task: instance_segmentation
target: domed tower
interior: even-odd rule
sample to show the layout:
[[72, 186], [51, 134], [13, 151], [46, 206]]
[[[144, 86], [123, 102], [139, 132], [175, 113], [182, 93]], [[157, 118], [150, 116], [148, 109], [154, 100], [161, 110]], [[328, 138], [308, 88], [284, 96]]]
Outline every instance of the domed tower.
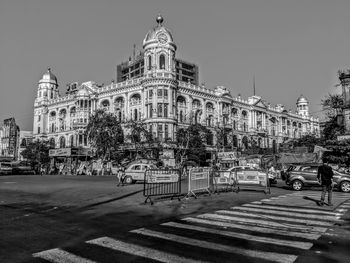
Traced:
[[149, 127], [152, 131], [153, 137], [157, 137], [161, 140], [168, 139], [175, 139], [174, 136], [176, 121], [176, 103], [177, 85], [175, 66], [175, 54], [177, 48], [175, 44], [171, 33], [167, 28], [163, 26], [164, 18], [159, 15], [156, 19], [157, 25], [148, 32], [143, 40], [144, 58], [144, 78], [142, 84], [144, 88], [145, 106], [144, 118]]
[[42, 78], [39, 81], [38, 85], [37, 94], [34, 104], [34, 113], [33, 130], [33, 134], [40, 137], [45, 137], [48, 130], [47, 124], [48, 122], [48, 109], [47, 107], [49, 100], [57, 98], [59, 95], [57, 77], [52, 73], [50, 68], [48, 68], [47, 72], [43, 74]]
[[309, 105], [308, 107], [309, 103], [308, 101], [302, 94], [298, 99], [296, 105], [297, 103], [297, 111], [299, 115], [305, 116], [309, 116]]

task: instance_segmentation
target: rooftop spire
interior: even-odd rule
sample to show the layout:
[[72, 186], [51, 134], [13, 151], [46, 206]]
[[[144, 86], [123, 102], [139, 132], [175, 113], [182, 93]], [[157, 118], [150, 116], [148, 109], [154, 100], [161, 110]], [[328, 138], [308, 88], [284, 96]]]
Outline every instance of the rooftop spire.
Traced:
[[163, 18], [159, 13], [156, 19], [156, 23], [157, 21], [158, 26], [162, 26], [163, 21], [165, 20]]

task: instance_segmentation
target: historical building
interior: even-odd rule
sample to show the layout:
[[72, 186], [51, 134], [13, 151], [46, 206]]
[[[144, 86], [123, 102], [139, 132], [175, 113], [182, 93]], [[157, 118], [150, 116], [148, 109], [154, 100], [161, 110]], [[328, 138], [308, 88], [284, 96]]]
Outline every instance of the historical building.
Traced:
[[13, 159], [17, 159], [18, 153], [18, 144], [19, 128], [16, 123], [14, 118], [8, 118], [3, 121], [3, 125], [0, 129], [0, 156], [4, 157], [8, 157]]
[[[74, 146], [89, 147], [84, 132], [89, 117], [96, 109], [102, 108], [117, 115], [123, 123], [132, 120], [143, 121], [155, 137], [162, 141], [175, 141], [177, 129], [196, 123], [204, 124], [212, 131], [213, 137], [207, 141], [208, 147], [215, 145], [216, 135], [218, 128], [226, 128], [228, 132], [224, 143], [230, 148], [245, 149], [254, 144], [263, 148], [277, 148], [280, 143], [292, 138], [298, 138], [306, 134], [312, 134], [319, 135], [319, 120], [309, 115], [309, 104], [306, 98], [301, 95], [296, 101], [296, 113], [286, 109], [280, 104], [273, 106], [258, 96], [253, 96], [246, 99], [232, 95], [226, 87], [220, 86], [210, 89], [198, 84], [197, 75], [183, 82], [177, 70], [182, 70], [178, 63], [182, 61], [176, 58], [177, 46], [171, 33], [163, 24], [163, 18], [158, 16], [156, 26], [147, 33], [143, 41], [143, 49], [140, 56], [126, 65], [122, 63], [119, 68], [119, 77], [126, 80], [101, 86], [91, 81], [82, 83], [74, 83], [68, 86], [66, 95], [59, 95], [57, 77], [48, 69], [39, 82], [34, 107], [34, 114], [33, 137], [38, 138], [48, 139], [54, 148], [62, 148]], [[196, 72], [196, 65], [189, 72]]]

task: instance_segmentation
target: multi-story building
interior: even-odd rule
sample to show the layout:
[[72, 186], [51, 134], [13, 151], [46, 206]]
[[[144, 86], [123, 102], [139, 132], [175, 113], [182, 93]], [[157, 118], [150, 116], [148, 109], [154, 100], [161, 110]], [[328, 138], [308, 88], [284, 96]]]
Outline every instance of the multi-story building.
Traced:
[[[220, 86], [210, 89], [200, 85], [178, 79], [177, 66], [176, 51], [177, 47], [169, 30], [163, 26], [163, 19], [160, 15], [157, 19], [157, 26], [150, 30], [144, 38], [142, 56], [136, 60], [144, 70], [129, 76], [125, 81], [99, 86], [91, 81], [79, 84], [75, 83], [69, 86], [65, 95], [61, 96], [58, 91], [58, 84], [56, 76], [48, 69], [39, 82], [34, 108], [33, 137], [49, 139], [53, 147], [60, 148], [75, 146], [88, 147], [88, 142], [84, 132], [89, 116], [97, 109], [102, 108], [117, 115], [121, 122], [126, 122], [131, 120], [142, 121], [158, 140], [176, 141], [176, 132], [179, 128], [186, 127], [193, 123], [199, 123], [209, 128], [214, 136], [218, 126], [229, 130], [225, 143], [230, 146], [245, 149], [254, 143], [262, 148], [272, 148], [277, 149], [278, 144], [292, 138], [298, 138], [306, 134], [311, 134], [319, 135], [319, 120], [309, 115], [309, 104], [306, 98], [301, 96], [296, 100], [297, 108], [296, 112], [287, 109], [282, 105], [273, 106], [258, 96], [252, 96], [246, 99], [231, 94], [227, 88]], [[208, 146], [215, 145], [215, 136], [209, 137], [213, 138], [207, 141]], [[131, 68], [131, 63], [128, 70], [129, 75]]]
[[16, 123], [14, 118], [8, 118], [3, 121], [3, 125], [1, 128], [0, 149], [0, 156], [7, 157], [9, 157], [13, 159], [16, 159], [18, 155], [18, 142], [19, 128]]
[[[117, 82], [121, 82], [125, 81], [129, 79], [133, 79], [143, 77], [144, 73], [144, 53], [140, 52], [139, 56], [133, 56], [133, 60], [130, 56], [129, 61], [123, 62], [117, 66]], [[198, 67], [196, 64], [192, 63], [176, 58], [175, 60], [176, 79], [185, 82], [189, 82], [195, 85], [198, 85], [199, 75]]]

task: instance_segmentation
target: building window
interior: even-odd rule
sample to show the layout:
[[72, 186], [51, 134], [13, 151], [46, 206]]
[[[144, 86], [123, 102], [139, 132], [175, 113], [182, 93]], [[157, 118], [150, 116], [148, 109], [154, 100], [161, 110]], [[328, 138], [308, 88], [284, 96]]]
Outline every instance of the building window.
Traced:
[[162, 97], [163, 91], [162, 89], [158, 89], [157, 92], [158, 97]]
[[168, 105], [166, 104], [164, 104], [164, 116], [162, 116], [167, 118], [168, 116]]
[[138, 113], [137, 109], [134, 109], [134, 120], [137, 120], [138, 118]]
[[149, 99], [152, 99], [153, 95], [153, 90], [149, 90]]
[[165, 69], [165, 57], [162, 53], [159, 58], [159, 68], [161, 69]]
[[162, 117], [163, 106], [162, 103], [158, 103], [158, 117]]
[[153, 116], [153, 105], [151, 104], [149, 104], [149, 118], [152, 118]]
[[162, 124], [158, 124], [158, 137], [161, 141], [163, 137], [163, 125]]
[[181, 122], [183, 122], [183, 111], [181, 110], [179, 115], [180, 121]]
[[40, 128], [39, 126], [37, 132], [38, 130], [38, 134], [40, 134]]
[[168, 90], [166, 89], [164, 89], [164, 97], [167, 98], [168, 98]]
[[151, 70], [152, 66], [152, 59], [150, 54], [148, 57], [148, 70]]
[[36, 121], [40, 122], [41, 120], [41, 115], [38, 115], [38, 120]]
[[168, 125], [166, 124], [165, 123], [164, 128], [165, 139], [168, 139], [169, 138], [168, 129]]

